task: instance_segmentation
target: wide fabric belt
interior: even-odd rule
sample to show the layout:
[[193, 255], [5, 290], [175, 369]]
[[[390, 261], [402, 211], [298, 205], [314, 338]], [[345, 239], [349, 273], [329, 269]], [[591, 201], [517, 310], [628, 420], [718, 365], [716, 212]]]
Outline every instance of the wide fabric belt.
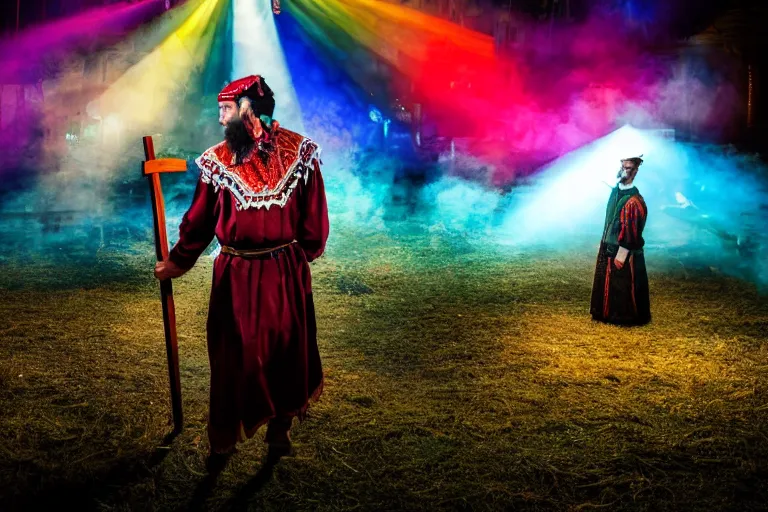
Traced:
[[221, 253], [227, 254], [238, 257], [249, 259], [273, 257], [277, 255], [280, 252], [296, 242], [295, 240], [292, 242], [275, 247], [270, 248], [248, 249], [237, 249], [223, 245], [221, 247]]

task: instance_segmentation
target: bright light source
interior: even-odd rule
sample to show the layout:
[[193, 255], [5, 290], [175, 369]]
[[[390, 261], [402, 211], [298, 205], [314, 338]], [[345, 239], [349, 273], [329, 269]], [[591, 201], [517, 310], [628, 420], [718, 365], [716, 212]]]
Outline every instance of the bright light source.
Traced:
[[[505, 233], [512, 243], [544, 243], [560, 239], [570, 234], [596, 232], [599, 237], [601, 225], [604, 221], [605, 207], [611, 190], [616, 184], [621, 158], [644, 154], [647, 162], [659, 157], [655, 138], [627, 125], [612, 133], [562, 157], [546, 168], [535, 180], [532, 186], [519, 189], [519, 198], [505, 223]], [[648, 176], [648, 167], [644, 162], [637, 179], [640, 186]]]
[[371, 121], [377, 123], [381, 123], [383, 120], [383, 115], [377, 108], [373, 107], [369, 110], [369, 117]]
[[106, 120], [111, 116], [116, 117], [124, 126], [137, 131], [157, 130], [165, 128], [170, 118], [167, 110], [178, 95], [179, 87], [208, 59], [214, 32], [209, 26], [216, 23], [216, 14], [221, 0], [199, 0], [188, 7], [189, 15], [174, 32], [164, 39], [153, 51], [132, 67], [117, 80], [94, 102], [88, 105], [87, 110], [90, 115]]
[[274, 118], [288, 129], [300, 132], [304, 130], [300, 107], [279, 39], [271, 6], [265, 0], [234, 0], [233, 5], [234, 20], [233, 33], [234, 42], [233, 61], [233, 80], [252, 75], [261, 75], [274, 92], [276, 104]]

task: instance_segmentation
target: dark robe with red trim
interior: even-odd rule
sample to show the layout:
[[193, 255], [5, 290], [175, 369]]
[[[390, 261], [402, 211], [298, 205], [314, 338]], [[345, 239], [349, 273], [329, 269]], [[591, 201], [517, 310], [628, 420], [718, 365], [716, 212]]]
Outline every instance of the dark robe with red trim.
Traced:
[[317, 397], [322, 389], [323, 376], [318, 348], [309, 263], [323, 253], [329, 231], [328, 215], [317, 144], [299, 134], [280, 128], [274, 132], [266, 150], [260, 153], [257, 146], [239, 165], [224, 141], [208, 150], [196, 161], [201, 170], [192, 204], [182, 220], [179, 240], [170, 253], [170, 259], [183, 269], [191, 268], [215, 235], [220, 244], [241, 250], [271, 248], [291, 244], [272, 255], [251, 259], [221, 253], [215, 258], [207, 328], [208, 350], [211, 371], [210, 410], [208, 428], [211, 449], [215, 452], [226, 452], [273, 417], [298, 416], [302, 419], [311, 399]]
[[[591, 314], [593, 319], [620, 325], [640, 325], [648, 323], [651, 319], [648, 278], [644, 256], [644, 245], [643, 232], [647, 217], [647, 207], [636, 186], [625, 190], [616, 187], [612, 192], [608, 203], [604, 230], [598, 254], [591, 299]], [[621, 247], [629, 251], [621, 269], [616, 268], [614, 261]]]

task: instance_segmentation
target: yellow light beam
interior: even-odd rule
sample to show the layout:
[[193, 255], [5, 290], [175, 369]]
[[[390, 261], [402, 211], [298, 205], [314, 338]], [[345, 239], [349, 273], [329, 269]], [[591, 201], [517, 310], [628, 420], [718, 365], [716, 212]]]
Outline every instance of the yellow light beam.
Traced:
[[175, 95], [184, 88], [195, 71], [201, 68], [208, 58], [212, 44], [216, 20], [212, 19], [217, 12], [217, 8], [222, 0], [199, 0], [198, 5], [176, 31], [169, 36], [155, 49], [113, 83], [97, 100], [97, 112], [102, 119], [118, 118], [126, 130], [156, 130], [161, 129], [174, 119], [168, 108]]

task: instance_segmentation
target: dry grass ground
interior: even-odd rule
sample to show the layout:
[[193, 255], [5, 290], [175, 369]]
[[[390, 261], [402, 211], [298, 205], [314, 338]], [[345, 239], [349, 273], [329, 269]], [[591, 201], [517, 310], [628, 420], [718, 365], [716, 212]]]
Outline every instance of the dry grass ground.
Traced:
[[151, 248], [143, 256], [105, 255], [86, 266], [62, 258], [55, 266], [9, 258], [2, 265], [0, 309], [0, 509], [77, 505], [79, 510], [174, 510], [191, 508], [273, 510], [766, 510], [768, 499], [768, 302], [750, 286], [730, 278], [692, 273], [685, 277], [649, 250], [654, 320], [648, 327], [625, 329], [593, 323], [587, 313], [593, 261], [592, 249], [565, 257], [533, 252], [480, 250], [442, 237], [387, 237], [380, 235], [337, 237], [327, 256], [312, 266], [327, 389], [306, 422], [295, 429], [298, 457], [283, 460], [270, 476], [258, 473], [265, 447], [258, 437], [244, 444], [214, 483], [205, 471], [208, 365], [204, 336], [211, 260], [207, 259], [175, 284], [186, 429], [167, 446], [163, 441], [171, 426], [158, 287], [151, 277]]

